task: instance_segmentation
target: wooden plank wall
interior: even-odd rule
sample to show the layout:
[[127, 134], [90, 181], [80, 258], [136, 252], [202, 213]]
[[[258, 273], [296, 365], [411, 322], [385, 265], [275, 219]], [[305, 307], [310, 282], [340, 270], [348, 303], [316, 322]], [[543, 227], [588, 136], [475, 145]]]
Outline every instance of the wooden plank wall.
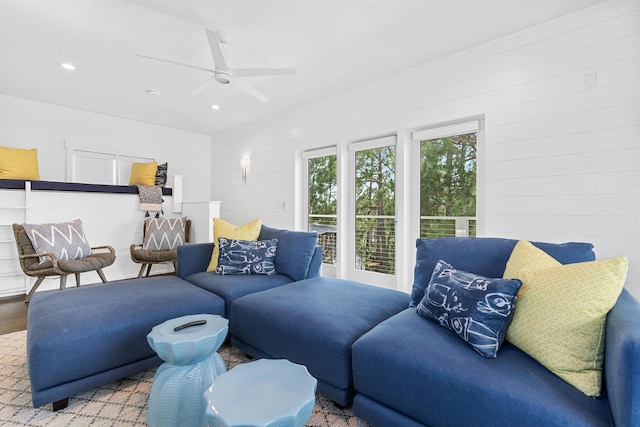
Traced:
[[[558, 242], [570, 240], [594, 242], [598, 258], [625, 255], [631, 260], [627, 287], [640, 298], [640, 90], [640, 3], [620, 0], [606, 2], [519, 33], [423, 65], [374, 82], [370, 82], [234, 132], [213, 137], [212, 178], [212, 198], [222, 201], [222, 217], [240, 223], [259, 217], [267, 224], [292, 228], [300, 224], [301, 150], [336, 145], [341, 149], [349, 142], [392, 133], [398, 134], [400, 147], [411, 142], [405, 137], [410, 130], [483, 114], [486, 127], [484, 143], [479, 148], [479, 225], [481, 234]], [[411, 284], [413, 259], [409, 255], [397, 287], [408, 291]], [[245, 186], [240, 181], [239, 161], [244, 156], [251, 156], [251, 169]], [[400, 244], [408, 255], [414, 252], [412, 238], [401, 236]], [[411, 194], [409, 183], [398, 191], [406, 200]], [[412, 168], [409, 156], [397, 168], [402, 171]], [[415, 199], [404, 205], [415, 210]], [[420, 40], [407, 48], [420, 49]]]

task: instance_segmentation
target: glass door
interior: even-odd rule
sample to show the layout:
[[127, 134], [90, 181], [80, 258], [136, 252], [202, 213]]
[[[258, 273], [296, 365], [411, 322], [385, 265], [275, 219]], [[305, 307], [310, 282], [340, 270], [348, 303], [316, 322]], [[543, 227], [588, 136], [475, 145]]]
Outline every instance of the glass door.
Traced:
[[395, 288], [396, 260], [396, 152], [395, 137], [386, 137], [379, 139], [359, 142], [350, 144], [351, 169], [350, 234], [350, 258], [349, 279]]
[[476, 237], [477, 165], [477, 142], [480, 125], [479, 121], [472, 121], [415, 132], [412, 139], [419, 145], [419, 201], [419, 235], [420, 239], [446, 237]]
[[313, 150], [303, 153], [304, 166], [306, 170], [305, 174], [306, 184], [306, 221], [308, 231], [318, 232], [318, 245], [322, 247], [323, 276], [336, 276], [336, 266], [338, 262], [338, 199], [337, 176], [337, 150], [335, 146], [323, 149]]

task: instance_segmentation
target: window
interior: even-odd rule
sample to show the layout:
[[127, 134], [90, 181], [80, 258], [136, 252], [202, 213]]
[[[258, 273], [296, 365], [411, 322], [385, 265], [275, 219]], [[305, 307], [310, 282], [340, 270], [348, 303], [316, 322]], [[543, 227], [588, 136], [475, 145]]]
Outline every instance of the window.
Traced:
[[323, 263], [335, 265], [337, 260], [337, 156], [335, 147], [325, 149], [315, 150], [303, 153], [303, 157], [306, 161], [307, 195], [307, 222], [309, 231], [314, 231], [318, 233], [318, 244], [322, 247], [323, 255]]
[[395, 174], [396, 164], [396, 138], [391, 136], [373, 140], [358, 142], [350, 144], [349, 148], [353, 155], [353, 177], [354, 181], [352, 204], [354, 231], [353, 240], [354, 254], [354, 270], [395, 275], [396, 215], [396, 178]]
[[301, 203], [298, 219], [307, 220], [308, 230], [317, 231], [323, 251], [323, 274], [368, 283], [379, 286], [406, 290], [411, 285], [416, 238], [458, 237], [475, 236], [483, 233], [483, 222], [477, 220], [476, 211], [482, 211], [482, 175], [478, 176], [478, 151], [482, 160], [483, 120], [479, 118], [415, 131], [406, 129], [393, 134], [372, 139], [352, 141], [338, 146], [303, 152], [299, 169], [304, 182], [301, 194], [308, 198]]
[[395, 274], [395, 145], [360, 151], [355, 153], [355, 207], [356, 269], [388, 274]]
[[414, 132], [414, 140], [418, 141], [420, 146], [420, 238], [456, 237], [476, 236], [476, 212], [477, 136], [479, 125], [477, 121]]

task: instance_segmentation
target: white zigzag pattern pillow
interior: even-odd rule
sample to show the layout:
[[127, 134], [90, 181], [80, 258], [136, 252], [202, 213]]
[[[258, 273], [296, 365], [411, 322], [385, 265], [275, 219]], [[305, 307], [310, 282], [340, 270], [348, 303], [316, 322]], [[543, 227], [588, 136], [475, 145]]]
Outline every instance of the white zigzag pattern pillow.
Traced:
[[[90, 246], [84, 233], [82, 221], [79, 218], [71, 222], [39, 224], [23, 224], [26, 232], [36, 252], [41, 253], [45, 252], [52, 253], [60, 260], [69, 260], [80, 259], [90, 255], [91, 251]], [[48, 257], [41, 257], [40, 262], [48, 261]]]
[[150, 218], [145, 220], [146, 226], [146, 232], [143, 244], [143, 249], [153, 251], [170, 250], [185, 243], [185, 232], [186, 216], [179, 218]]

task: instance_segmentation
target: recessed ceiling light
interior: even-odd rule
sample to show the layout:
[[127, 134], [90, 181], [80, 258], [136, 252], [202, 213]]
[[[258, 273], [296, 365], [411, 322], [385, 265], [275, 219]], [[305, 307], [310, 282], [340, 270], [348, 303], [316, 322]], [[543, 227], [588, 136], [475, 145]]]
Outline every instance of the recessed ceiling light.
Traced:
[[148, 89], [147, 92], [150, 95], [154, 96], [158, 96], [160, 95], [160, 91], [155, 89]]
[[66, 70], [75, 71], [76, 69], [76, 68], [73, 64], [69, 63], [63, 63], [59, 65]]
[[220, 106], [213, 104], [215, 105], [211, 105], [210, 108], [214, 110], [220, 110]]

